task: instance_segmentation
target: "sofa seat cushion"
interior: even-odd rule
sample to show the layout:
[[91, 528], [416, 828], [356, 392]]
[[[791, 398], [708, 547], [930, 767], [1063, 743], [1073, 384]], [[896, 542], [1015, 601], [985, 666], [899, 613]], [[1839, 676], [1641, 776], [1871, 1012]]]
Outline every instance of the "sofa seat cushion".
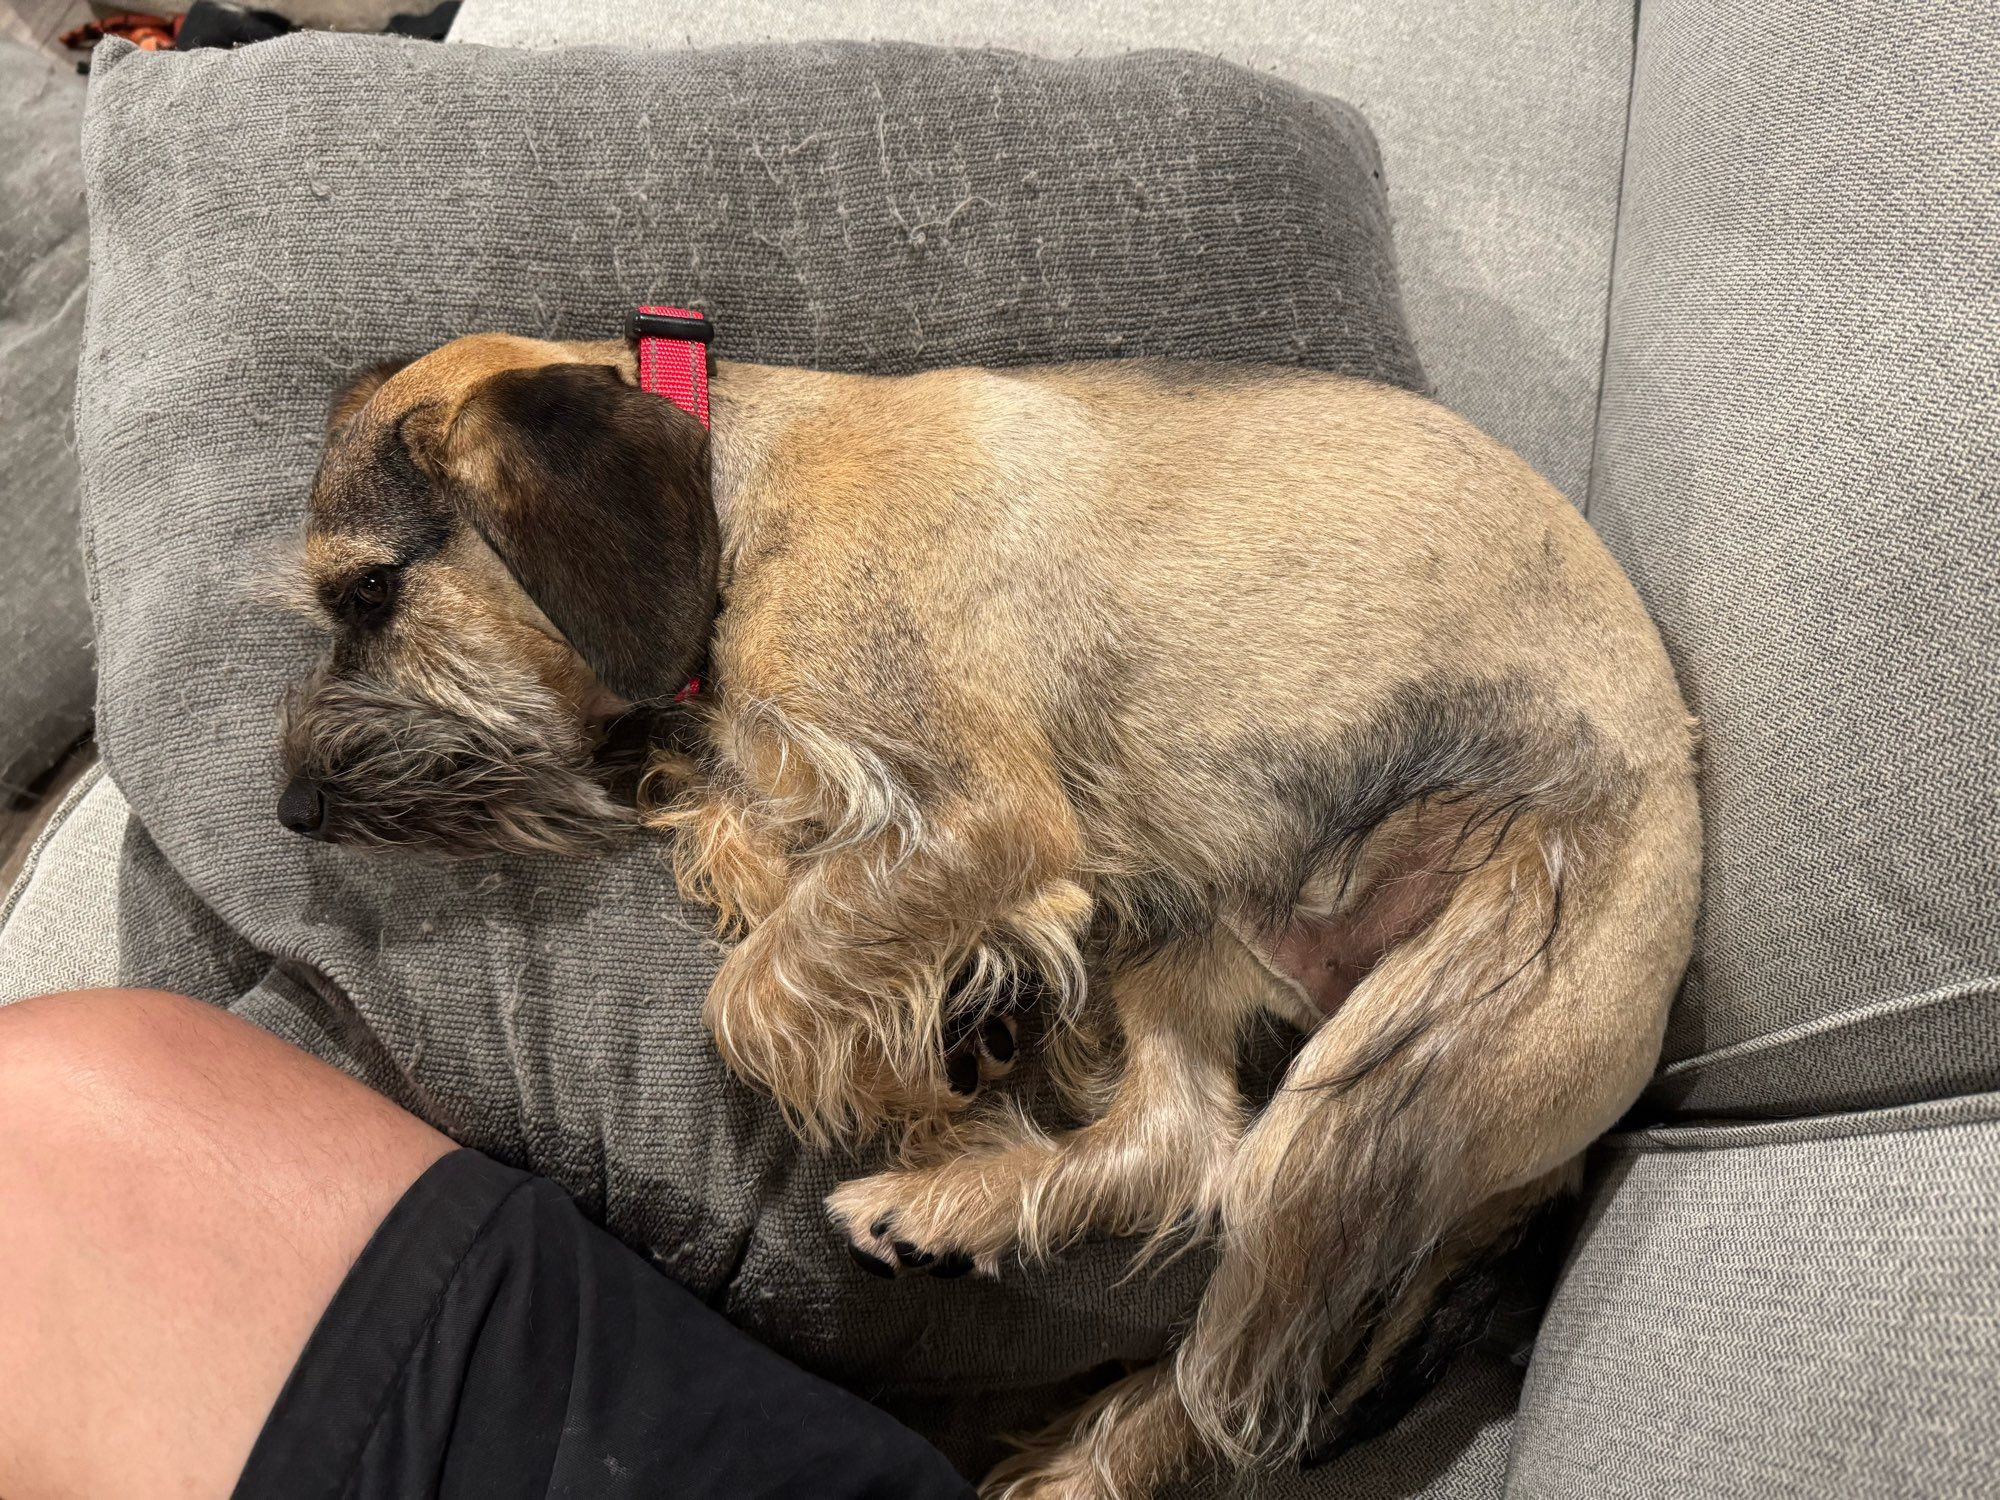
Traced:
[[120, 858], [128, 816], [125, 800], [100, 767], [91, 767], [64, 795], [28, 852], [11, 887], [0, 902], [0, 1004], [46, 993], [116, 984], [119, 977], [118, 943]]
[[2000, 1428], [2000, 1094], [1983, 1094], [1869, 1113], [1772, 1124], [1672, 1127], [1613, 1138], [1600, 1155], [1591, 1209], [1542, 1329], [1515, 1424], [1508, 1494], [1542, 1500], [1858, 1500], [1991, 1494]]

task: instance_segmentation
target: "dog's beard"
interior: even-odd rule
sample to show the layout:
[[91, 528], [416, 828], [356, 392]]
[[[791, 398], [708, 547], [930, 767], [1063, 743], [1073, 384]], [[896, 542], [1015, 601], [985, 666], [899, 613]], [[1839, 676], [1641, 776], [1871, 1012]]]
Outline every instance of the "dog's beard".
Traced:
[[326, 796], [325, 837], [332, 842], [378, 847], [410, 847], [441, 855], [575, 852], [616, 835], [634, 822], [634, 811], [614, 798], [592, 753], [591, 734], [542, 690], [512, 692], [496, 683], [474, 714], [401, 694], [392, 687], [323, 670], [288, 694], [283, 711], [282, 752], [286, 774], [316, 782]]

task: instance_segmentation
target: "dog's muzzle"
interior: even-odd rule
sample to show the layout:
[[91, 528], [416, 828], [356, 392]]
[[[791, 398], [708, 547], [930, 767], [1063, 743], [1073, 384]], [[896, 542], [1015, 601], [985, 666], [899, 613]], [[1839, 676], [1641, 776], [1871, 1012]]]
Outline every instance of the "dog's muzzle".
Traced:
[[277, 809], [278, 821], [288, 830], [306, 837], [325, 840], [330, 837], [326, 827], [328, 802], [324, 789], [319, 783], [300, 777], [291, 780], [280, 797]]

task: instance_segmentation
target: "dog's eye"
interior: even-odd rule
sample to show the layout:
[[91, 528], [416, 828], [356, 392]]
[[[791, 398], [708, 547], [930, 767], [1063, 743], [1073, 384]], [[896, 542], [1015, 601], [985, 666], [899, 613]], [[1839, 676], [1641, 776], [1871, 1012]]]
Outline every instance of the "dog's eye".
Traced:
[[346, 611], [351, 617], [365, 623], [376, 623], [385, 615], [395, 593], [396, 578], [394, 569], [385, 567], [370, 570], [359, 577], [350, 586], [345, 599]]

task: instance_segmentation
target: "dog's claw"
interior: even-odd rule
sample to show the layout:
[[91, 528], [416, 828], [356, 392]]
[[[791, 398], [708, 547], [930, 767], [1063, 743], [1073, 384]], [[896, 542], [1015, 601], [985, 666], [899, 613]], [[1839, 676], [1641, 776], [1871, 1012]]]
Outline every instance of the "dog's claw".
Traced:
[[872, 1276], [885, 1279], [893, 1279], [898, 1275], [897, 1267], [891, 1262], [876, 1256], [856, 1245], [850, 1243], [848, 1250], [851, 1258], [860, 1269]]
[[883, 1279], [892, 1279], [911, 1274], [927, 1274], [940, 1279], [957, 1279], [978, 1269], [973, 1256], [957, 1250], [934, 1251], [898, 1233], [895, 1213], [880, 1214], [869, 1224], [865, 1238], [858, 1224], [847, 1219], [847, 1250], [857, 1267], [868, 1275]]
[[976, 1266], [971, 1256], [958, 1252], [953, 1252], [937, 1257], [927, 1257], [934, 1263], [929, 1266], [930, 1274], [937, 1279], [957, 1279], [970, 1273]]

